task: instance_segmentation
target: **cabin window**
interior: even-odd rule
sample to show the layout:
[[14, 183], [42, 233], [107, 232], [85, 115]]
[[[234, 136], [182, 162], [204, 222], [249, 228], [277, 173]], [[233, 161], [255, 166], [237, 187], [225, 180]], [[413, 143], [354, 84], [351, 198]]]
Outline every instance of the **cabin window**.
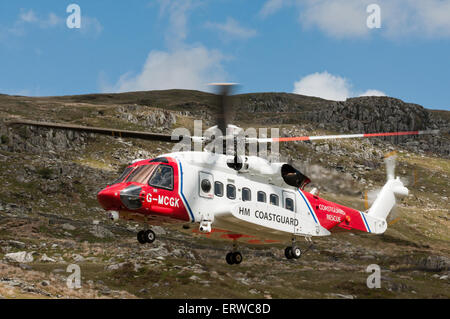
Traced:
[[262, 191], [258, 191], [257, 194], [257, 201], [260, 202], [266, 203], [266, 193]]
[[285, 201], [285, 208], [289, 210], [294, 211], [294, 202], [292, 198], [286, 198]]
[[214, 191], [213, 186], [214, 188], [214, 182], [213, 175], [207, 172], [199, 172], [199, 195], [202, 197], [212, 199], [214, 198]]
[[159, 165], [151, 177], [148, 184], [151, 186], [164, 189], [173, 190], [173, 169], [171, 166], [165, 165]]
[[208, 193], [211, 189], [212, 186], [210, 181], [207, 179], [203, 179], [201, 182], [201, 188], [203, 192]]
[[271, 194], [270, 197], [270, 204], [277, 206], [279, 205], [279, 199], [278, 195], [274, 194]]
[[223, 183], [222, 183], [218, 181], [216, 181], [214, 185], [214, 191], [215, 195], [219, 197], [223, 197], [224, 193], [224, 188]]
[[231, 184], [227, 184], [227, 198], [231, 199], [235, 199], [236, 197], [236, 188], [235, 186]]
[[152, 174], [154, 171], [156, 167], [155, 165], [141, 165], [143, 166], [138, 166], [127, 178], [124, 182], [134, 182], [144, 184], [146, 184], [149, 178]]
[[248, 188], [243, 188], [242, 191], [242, 200], [245, 201], [251, 201], [251, 190]]

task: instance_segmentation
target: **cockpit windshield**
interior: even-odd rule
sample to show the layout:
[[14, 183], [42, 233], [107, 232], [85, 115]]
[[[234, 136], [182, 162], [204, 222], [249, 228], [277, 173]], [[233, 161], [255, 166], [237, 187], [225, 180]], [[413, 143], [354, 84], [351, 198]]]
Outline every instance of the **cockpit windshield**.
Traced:
[[172, 191], [173, 187], [173, 169], [171, 166], [167, 165], [158, 165], [154, 173], [151, 177], [149, 181], [149, 185], [154, 187], [167, 189]]
[[111, 185], [113, 185], [119, 183], [123, 181], [125, 177], [127, 177], [130, 172], [135, 168], [133, 167], [127, 167], [121, 175], [116, 180], [111, 183]]
[[155, 169], [157, 165], [141, 165], [143, 166], [138, 166], [128, 177], [125, 182], [134, 182], [143, 184], [147, 183], [148, 180], [150, 176]]

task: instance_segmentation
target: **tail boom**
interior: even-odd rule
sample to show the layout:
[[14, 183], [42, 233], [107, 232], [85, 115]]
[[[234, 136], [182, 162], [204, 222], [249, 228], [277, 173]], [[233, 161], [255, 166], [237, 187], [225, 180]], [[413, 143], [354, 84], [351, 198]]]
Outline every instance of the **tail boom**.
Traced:
[[396, 196], [407, 196], [409, 192], [407, 188], [402, 183], [399, 178], [395, 179], [390, 179], [384, 186], [378, 195], [373, 204], [369, 209], [368, 215], [382, 220], [386, 220], [386, 219], [396, 203]]

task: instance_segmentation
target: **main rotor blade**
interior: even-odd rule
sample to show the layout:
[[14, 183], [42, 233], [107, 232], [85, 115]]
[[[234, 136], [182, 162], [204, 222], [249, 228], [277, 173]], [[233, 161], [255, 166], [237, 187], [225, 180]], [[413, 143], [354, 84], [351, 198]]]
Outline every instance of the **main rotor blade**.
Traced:
[[42, 127], [57, 129], [69, 130], [76, 131], [106, 135], [121, 137], [139, 138], [140, 139], [151, 140], [176, 143], [180, 141], [184, 136], [175, 136], [173, 140], [171, 135], [157, 133], [123, 130], [108, 128], [83, 126], [70, 124], [66, 124], [43, 122], [34, 121], [26, 120], [14, 120], [9, 122], [8, 121], [8, 125], [24, 125]]
[[233, 87], [237, 85], [234, 83], [213, 83], [209, 84], [216, 87], [219, 101], [218, 100], [219, 108], [216, 119], [218, 129], [222, 132], [223, 136], [227, 134], [226, 130], [231, 120], [233, 112], [232, 105], [229, 95], [231, 94]]
[[338, 139], [363, 138], [377, 137], [390, 136], [417, 135], [433, 134], [437, 134], [441, 131], [437, 130], [429, 130], [425, 131], [413, 131], [399, 132], [377, 133], [354, 134], [340, 135], [335, 135], [313, 136], [286, 137], [272, 138], [265, 138], [257, 139], [257, 141], [261, 143], [280, 142], [305, 141], [323, 140]]

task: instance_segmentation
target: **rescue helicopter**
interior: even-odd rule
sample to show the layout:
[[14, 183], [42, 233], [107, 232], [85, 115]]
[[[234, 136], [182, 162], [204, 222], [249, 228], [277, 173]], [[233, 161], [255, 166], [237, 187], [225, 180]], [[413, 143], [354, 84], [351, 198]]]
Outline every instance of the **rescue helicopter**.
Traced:
[[[226, 135], [192, 136], [177, 136], [154, 133], [22, 120], [13, 120], [10, 125], [28, 125], [47, 128], [79, 131], [83, 132], [177, 143], [183, 140], [220, 145], [233, 146], [221, 152], [212, 152], [206, 147], [200, 151], [174, 152], [160, 155], [155, 158], [136, 161], [129, 165], [120, 176], [97, 194], [98, 202], [114, 221], [121, 219], [132, 220], [152, 225], [156, 221], [166, 223], [180, 222], [185, 229], [194, 227], [192, 231], [212, 239], [232, 240], [232, 249], [226, 255], [226, 262], [231, 265], [242, 263], [243, 257], [238, 248], [238, 243], [261, 244], [288, 243], [284, 251], [286, 259], [299, 259], [303, 253], [296, 240], [303, 237], [309, 241], [315, 236], [328, 236], [337, 231], [359, 231], [374, 234], [383, 234], [388, 226], [387, 218], [396, 203], [396, 198], [407, 196], [409, 192], [400, 178], [395, 176], [393, 160], [387, 160], [387, 180], [371, 206], [364, 212], [320, 198], [316, 188], [309, 192], [304, 189], [311, 179], [287, 162], [276, 162], [257, 156], [238, 154], [237, 149], [240, 142], [245, 145], [281, 142], [380, 137], [391, 136], [437, 134], [439, 130], [338, 135], [258, 138], [239, 137], [239, 128], [230, 124], [231, 114], [230, 92], [233, 85], [225, 84], [215, 84], [220, 88], [218, 117], [213, 132], [227, 132]], [[142, 244], [153, 243], [156, 238], [155, 232], [148, 227], [137, 233], [137, 241]]]

